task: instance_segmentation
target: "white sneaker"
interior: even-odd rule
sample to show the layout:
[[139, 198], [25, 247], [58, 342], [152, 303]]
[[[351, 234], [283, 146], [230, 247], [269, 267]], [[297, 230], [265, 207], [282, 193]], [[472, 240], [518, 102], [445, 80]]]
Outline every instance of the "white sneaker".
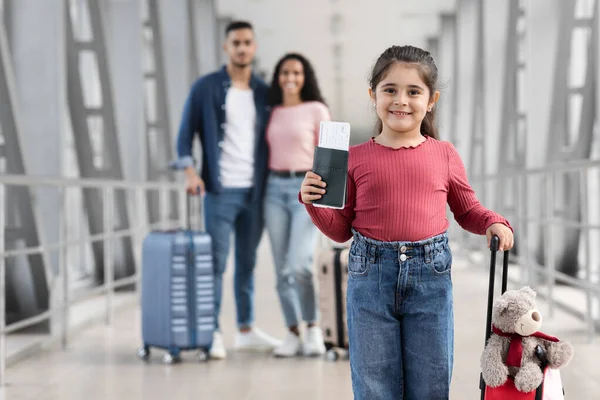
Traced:
[[209, 352], [210, 359], [226, 359], [226, 352], [222, 336], [220, 332], [215, 331], [213, 334], [213, 340], [211, 348]]
[[274, 355], [278, 357], [291, 357], [295, 356], [299, 354], [302, 348], [302, 342], [299, 336], [291, 332], [289, 332], [286, 338], [282, 344], [274, 350]]
[[323, 355], [326, 351], [322, 331], [320, 327], [315, 326], [307, 329], [305, 340], [303, 344], [303, 354], [306, 356], [316, 356]]
[[248, 332], [237, 332], [235, 338], [235, 349], [239, 351], [271, 351], [282, 344], [282, 342], [268, 335], [259, 329], [257, 328], [253, 328]]

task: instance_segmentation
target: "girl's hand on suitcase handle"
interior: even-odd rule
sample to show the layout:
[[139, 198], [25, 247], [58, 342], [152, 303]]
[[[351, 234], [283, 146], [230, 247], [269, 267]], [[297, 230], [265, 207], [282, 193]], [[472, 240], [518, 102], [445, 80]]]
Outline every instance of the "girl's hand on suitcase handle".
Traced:
[[505, 225], [501, 223], [494, 223], [487, 228], [486, 233], [488, 248], [490, 247], [491, 239], [494, 235], [498, 236], [499, 240], [499, 244], [498, 251], [505, 251], [509, 250], [513, 247], [514, 243], [514, 238], [512, 230]]
[[307, 204], [311, 204], [315, 200], [320, 199], [325, 192], [326, 183], [322, 179], [320, 176], [309, 170], [306, 174], [301, 186], [301, 198], [303, 203]]

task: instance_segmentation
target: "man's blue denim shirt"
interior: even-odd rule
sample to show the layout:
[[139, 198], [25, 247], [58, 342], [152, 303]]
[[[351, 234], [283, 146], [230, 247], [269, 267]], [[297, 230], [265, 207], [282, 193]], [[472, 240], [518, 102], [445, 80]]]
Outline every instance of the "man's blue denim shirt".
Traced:
[[[225, 106], [226, 93], [231, 85], [231, 79], [228, 74], [225, 65], [219, 70], [199, 78], [192, 86], [184, 107], [176, 144], [179, 168], [185, 168], [194, 164], [192, 153], [193, 143], [195, 135], [199, 135], [202, 151], [202, 157], [201, 176], [208, 192], [218, 193], [222, 190], [219, 163], [225, 132], [226, 113]], [[258, 76], [252, 74], [250, 86], [254, 93], [254, 101], [256, 109], [256, 137], [255, 162], [252, 199], [257, 202], [263, 196], [268, 170], [268, 150], [265, 133], [269, 118], [271, 108], [267, 103], [268, 85]]]

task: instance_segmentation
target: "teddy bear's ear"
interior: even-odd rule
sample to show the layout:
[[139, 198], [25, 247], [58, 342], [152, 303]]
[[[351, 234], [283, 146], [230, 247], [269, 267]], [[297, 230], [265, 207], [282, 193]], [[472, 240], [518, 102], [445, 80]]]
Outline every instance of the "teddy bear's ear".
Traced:
[[496, 301], [495, 307], [499, 312], [502, 317], [508, 310], [509, 301], [508, 303], [508, 301], [505, 297], [501, 296]]
[[536, 293], [535, 291], [528, 286], [525, 286], [521, 288], [520, 291], [525, 293], [535, 298], [537, 294]]

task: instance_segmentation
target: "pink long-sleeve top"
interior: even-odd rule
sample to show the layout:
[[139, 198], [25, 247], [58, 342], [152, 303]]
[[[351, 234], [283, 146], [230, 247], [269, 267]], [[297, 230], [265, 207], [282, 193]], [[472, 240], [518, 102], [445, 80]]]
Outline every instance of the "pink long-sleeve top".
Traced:
[[337, 242], [345, 242], [352, 237], [351, 227], [370, 238], [382, 241], [420, 241], [445, 232], [450, 227], [446, 214], [446, 203], [450, 206], [456, 220], [462, 228], [476, 234], [484, 234], [489, 225], [499, 222], [511, 227], [506, 219], [482, 206], [468, 182], [464, 166], [455, 148], [451, 143], [426, 137], [425, 141], [414, 147], [406, 147], [395, 149], [378, 144], [373, 139], [350, 148], [347, 188], [347, 202], [344, 209], [338, 210], [305, 205], [313, 222], [325, 235]]

